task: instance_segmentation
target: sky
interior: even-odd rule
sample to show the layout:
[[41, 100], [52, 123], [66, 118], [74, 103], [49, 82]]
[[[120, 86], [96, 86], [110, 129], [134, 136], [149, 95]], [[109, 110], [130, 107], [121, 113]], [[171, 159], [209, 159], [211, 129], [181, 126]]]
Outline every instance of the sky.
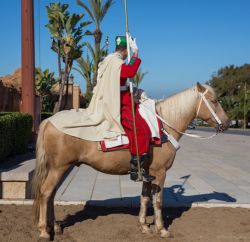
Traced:
[[[139, 49], [139, 55], [142, 60], [141, 68], [143, 72], [148, 72], [140, 86], [153, 98], [162, 98], [192, 86], [197, 82], [206, 83], [220, 68], [230, 65], [239, 66], [250, 62], [250, 0], [245, 0], [127, 0], [129, 24], [130, 33], [136, 38]], [[0, 29], [1, 33], [0, 44], [0, 77], [12, 73], [15, 69], [21, 66], [21, 0], [1, 1]], [[51, 41], [48, 30], [45, 26], [48, 22], [45, 6], [54, 1], [42, 0], [34, 0], [35, 24], [35, 48], [36, 66], [44, 69], [48, 68], [57, 74], [57, 58], [55, 53], [50, 49]], [[115, 49], [114, 40], [116, 35], [125, 35], [124, 0], [116, 0], [103, 20], [101, 27], [103, 34], [103, 46], [107, 35], [110, 40], [110, 53]], [[60, 2], [70, 4], [70, 13], [83, 13], [84, 9], [77, 5], [75, 0], [65, 1]], [[74, 82], [79, 84], [84, 92], [85, 86], [85, 80], [73, 70]], [[94, 24], [88, 26], [85, 30], [94, 30]], [[83, 41], [91, 41], [91, 37], [84, 37]], [[87, 13], [82, 20], [89, 20]]]

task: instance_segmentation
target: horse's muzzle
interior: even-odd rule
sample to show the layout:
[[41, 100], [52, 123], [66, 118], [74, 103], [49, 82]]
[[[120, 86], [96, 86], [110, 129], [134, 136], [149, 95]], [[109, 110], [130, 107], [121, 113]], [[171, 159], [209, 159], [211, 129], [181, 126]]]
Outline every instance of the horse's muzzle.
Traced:
[[223, 124], [218, 124], [216, 127], [216, 132], [219, 133], [223, 132], [227, 129], [226, 128]]
[[228, 129], [230, 121], [228, 121], [221, 124], [218, 124], [216, 127], [216, 132], [220, 133], [223, 132]]

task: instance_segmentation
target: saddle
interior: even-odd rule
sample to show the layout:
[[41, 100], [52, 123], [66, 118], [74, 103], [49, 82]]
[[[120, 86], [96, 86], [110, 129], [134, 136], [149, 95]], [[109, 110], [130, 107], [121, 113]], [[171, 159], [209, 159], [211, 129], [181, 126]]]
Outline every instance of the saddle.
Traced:
[[[114, 151], [119, 150], [124, 150], [129, 149], [130, 146], [128, 137], [125, 135], [121, 135], [116, 138], [117, 139], [108, 140], [104, 140], [99, 142], [99, 144], [98, 149], [103, 151], [104, 152]], [[158, 123], [160, 138], [152, 137], [151, 138], [150, 144], [153, 145], [161, 145], [162, 143], [166, 143], [168, 140], [167, 135], [162, 132], [162, 124], [158, 119]]]

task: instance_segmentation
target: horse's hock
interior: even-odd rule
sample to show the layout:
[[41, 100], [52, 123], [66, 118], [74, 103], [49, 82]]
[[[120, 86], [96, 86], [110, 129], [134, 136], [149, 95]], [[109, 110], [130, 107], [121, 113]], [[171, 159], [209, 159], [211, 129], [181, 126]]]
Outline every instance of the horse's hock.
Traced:
[[35, 159], [25, 159], [25, 161], [16, 160], [12, 162], [7, 162], [1, 165], [0, 168], [0, 199], [30, 199], [31, 197], [31, 182], [35, 166]]

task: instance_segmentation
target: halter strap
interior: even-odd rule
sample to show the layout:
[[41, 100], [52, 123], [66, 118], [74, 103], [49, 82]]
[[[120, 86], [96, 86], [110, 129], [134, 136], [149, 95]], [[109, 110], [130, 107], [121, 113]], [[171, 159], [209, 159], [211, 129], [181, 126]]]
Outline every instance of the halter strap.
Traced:
[[[204, 99], [200, 98], [199, 104], [198, 107], [195, 118], [196, 119], [199, 113], [201, 107], [202, 101]], [[207, 88], [203, 94], [204, 96], [208, 91], [208, 90]], [[200, 93], [199, 91], [198, 93]], [[199, 96], [200, 96], [200, 95], [199, 94]]]
[[204, 101], [204, 102], [209, 110], [210, 112], [213, 116], [219, 125], [222, 125], [222, 123], [218, 116], [214, 111], [206, 98], [205, 95], [208, 91], [206, 88], [206, 91], [203, 93], [199, 92], [200, 97], [201, 97], [199, 105], [197, 110], [196, 117], [198, 116], [200, 109], [202, 101]]

